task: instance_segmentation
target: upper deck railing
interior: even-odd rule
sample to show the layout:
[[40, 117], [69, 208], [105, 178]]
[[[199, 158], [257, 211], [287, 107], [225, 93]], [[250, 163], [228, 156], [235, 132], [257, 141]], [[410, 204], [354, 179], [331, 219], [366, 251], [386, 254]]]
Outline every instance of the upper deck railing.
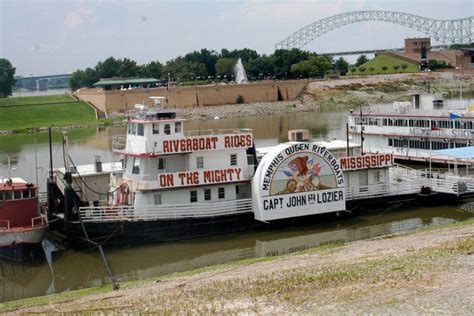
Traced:
[[[460, 118], [470, 118], [474, 119], [474, 112], [468, 112], [467, 109], [468, 105], [474, 104], [474, 99], [468, 99], [464, 100], [445, 100], [442, 109], [417, 109], [409, 102], [399, 102], [392, 104], [375, 104], [364, 106], [362, 108], [362, 116], [373, 115], [381, 115], [379, 116], [388, 115], [415, 115], [448, 117], [451, 112], [462, 112], [463, 116]], [[360, 113], [359, 109], [352, 111], [352, 116], [359, 116]]]

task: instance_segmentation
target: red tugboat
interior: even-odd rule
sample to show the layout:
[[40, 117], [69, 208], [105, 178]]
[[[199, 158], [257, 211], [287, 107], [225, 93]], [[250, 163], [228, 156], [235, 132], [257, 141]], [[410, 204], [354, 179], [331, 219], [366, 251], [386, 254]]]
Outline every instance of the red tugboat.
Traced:
[[41, 249], [41, 243], [45, 236], [48, 227], [48, 223], [45, 217], [41, 215], [38, 194], [38, 186], [27, 182], [20, 178], [14, 178], [10, 179], [0, 179], [0, 256], [9, 259], [22, 262], [31, 258], [31, 254]]

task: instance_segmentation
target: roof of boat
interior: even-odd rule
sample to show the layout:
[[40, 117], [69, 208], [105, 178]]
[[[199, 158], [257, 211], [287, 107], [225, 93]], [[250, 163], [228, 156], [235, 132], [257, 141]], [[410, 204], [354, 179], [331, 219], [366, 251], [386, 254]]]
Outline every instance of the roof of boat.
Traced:
[[[102, 171], [100, 172], [96, 171], [96, 165], [94, 164], [90, 164], [80, 165], [76, 166], [77, 170], [77, 172], [71, 174], [74, 176], [78, 174], [82, 176], [96, 175], [101, 174], [105, 174], [113, 172], [118, 172], [123, 170], [121, 162], [103, 162], [102, 165]], [[65, 169], [63, 166], [62, 168], [58, 168], [54, 170], [58, 172], [59, 172], [63, 174], [65, 173]]]
[[34, 187], [36, 188], [37, 186], [31, 183], [29, 183], [23, 179], [18, 177], [13, 177], [15, 178], [0, 178], [0, 190], [1, 190], [22, 189], [30, 187]]
[[469, 147], [452, 148], [448, 149], [434, 151], [438, 154], [447, 156], [452, 157], [456, 159], [474, 159], [474, 145]]
[[[340, 149], [345, 149], [347, 145], [347, 142], [343, 140], [333, 140], [331, 141], [318, 141], [310, 142], [308, 143], [313, 143], [321, 147], [324, 147], [329, 150]], [[260, 155], [264, 155], [268, 153], [270, 151], [277, 147], [283, 147], [281, 148], [294, 144], [302, 143], [300, 142], [294, 141], [290, 141], [273, 146], [256, 148], [256, 152]], [[356, 148], [360, 147], [360, 145], [356, 143], [349, 142], [349, 147], [352, 148]]]

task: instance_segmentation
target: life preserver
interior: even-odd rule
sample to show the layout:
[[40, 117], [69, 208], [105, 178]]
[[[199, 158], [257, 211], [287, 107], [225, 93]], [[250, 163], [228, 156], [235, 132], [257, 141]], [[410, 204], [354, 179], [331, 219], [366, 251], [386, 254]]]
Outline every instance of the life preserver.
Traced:
[[125, 183], [120, 185], [116, 193], [116, 205], [124, 205], [128, 204], [129, 196], [129, 188], [127, 184]]

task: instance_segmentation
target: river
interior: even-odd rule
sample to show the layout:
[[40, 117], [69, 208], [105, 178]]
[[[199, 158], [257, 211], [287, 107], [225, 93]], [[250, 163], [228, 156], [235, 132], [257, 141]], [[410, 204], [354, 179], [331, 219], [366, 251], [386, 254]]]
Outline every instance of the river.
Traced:
[[[340, 243], [411, 230], [426, 226], [466, 220], [474, 217], [471, 204], [461, 206], [441, 206], [426, 208], [412, 208], [379, 210], [360, 215], [341, 218], [330, 216], [323, 222], [302, 227], [267, 231], [252, 231], [176, 242], [116, 249], [106, 249], [106, 254], [113, 272], [118, 281], [138, 280], [215, 264], [241, 259], [279, 255], [322, 245]], [[95, 250], [84, 251], [68, 250], [54, 252], [51, 267], [44, 260], [31, 264], [18, 264], [0, 259], [1, 278], [0, 301], [5, 301], [42, 295], [106, 284], [110, 282], [99, 255]], [[324, 140], [345, 137], [346, 112], [315, 112], [311, 113], [295, 113], [263, 117], [251, 117], [189, 122], [185, 124], [187, 130], [228, 128], [235, 127], [253, 129], [257, 147], [273, 145], [287, 140], [287, 132], [291, 129], [309, 129], [316, 140]], [[34, 182], [38, 176], [38, 182], [43, 190], [48, 171], [49, 157], [47, 133], [0, 136], [0, 176], [18, 176]], [[104, 162], [114, 158], [110, 151], [111, 136], [125, 133], [125, 127], [110, 127], [112, 128], [72, 130], [68, 132], [69, 151], [76, 164], [93, 163], [95, 155], [100, 155]], [[57, 132], [53, 136], [53, 159], [55, 168], [63, 166], [61, 133]], [[11, 168], [7, 167], [10, 156]]]

